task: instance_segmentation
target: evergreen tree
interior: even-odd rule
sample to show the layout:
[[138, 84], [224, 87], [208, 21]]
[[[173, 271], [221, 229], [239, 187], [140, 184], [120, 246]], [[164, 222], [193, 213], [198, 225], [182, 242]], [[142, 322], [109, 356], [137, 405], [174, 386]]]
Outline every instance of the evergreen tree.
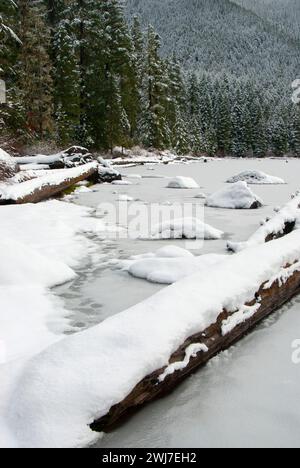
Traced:
[[42, 138], [50, 134], [53, 129], [52, 113], [53, 111], [53, 84], [51, 76], [52, 67], [48, 51], [50, 46], [50, 31], [46, 19], [46, 9], [44, 4], [39, 0], [19, 0], [19, 34], [22, 44], [20, 52], [19, 61], [20, 72], [19, 79], [19, 87], [21, 91], [23, 104], [26, 113], [25, 118], [27, 128], [32, 134]]
[[158, 35], [151, 26], [148, 29], [147, 73], [148, 91], [147, 89], [148, 99], [148, 108], [146, 112], [144, 124], [145, 134], [145, 143], [150, 146], [160, 149], [168, 147], [170, 143], [170, 131], [166, 116], [166, 112], [168, 101], [168, 90], [166, 70], [159, 54], [160, 46], [160, 39]]

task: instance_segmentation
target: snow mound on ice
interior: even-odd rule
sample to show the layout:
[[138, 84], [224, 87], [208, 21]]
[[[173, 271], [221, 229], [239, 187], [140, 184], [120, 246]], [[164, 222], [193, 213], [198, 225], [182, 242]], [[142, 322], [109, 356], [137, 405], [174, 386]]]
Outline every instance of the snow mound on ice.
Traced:
[[204, 272], [211, 267], [228, 257], [225, 255], [209, 254], [198, 257], [192, 256], [184, 257], [165, 257], [165, 258], [157, 256], [152, 258], [146, 258], [134, 261], [125, 270], [131, 275], [137, 278], [144, 279], [152, 283], [167, 284], [171, 284], [195, 273], [203, 271]]
[[217, 192], [210, 196], [206, 200], [206, 206], [219, 208], [236, 209], [251, 209], [258, 208], [262, 206], [262, 202], [260, 198], [251, 191], [246, 182], [237, 182]]
[[200, 199], [206, 199], [207, 197], [204, 193], [200, 193], [198, 194], [193, 198]]
[[196, 218], [190, 218], [181, 218], [160, 223], [153, 227], [152, 231], [148, 238], [151, 239], [204, 239], [206, 240], [221, 239], [224, 233], [221, 231], [203, 222]]
[[129, 202], [134, 201], [134, 198], [133, 198], [128, 195], [124, 194], [120, 194], [118, 198], [118, 201], [123, 202]]
[[232, 177], [227, 180], [227, 183], [235, 183], [241, 181], [247, 182], [249, 184], [265, 185], [280, 184], [285, 184], [284, 180], [280, 178], [263, 173], [265, 172], [257, 171], [245, 171], [233, 177]]
[[187, 177], [183, 177], [177, 176], [169, 182], [167, 188], [182, 189], [195, 189], [199, 188], [199, 186], [195, 180], [191, 178]]
[[125, 186], [132, 185], [132, 182], [124, 180], [115, 180], [111, 183], [114, 185]]

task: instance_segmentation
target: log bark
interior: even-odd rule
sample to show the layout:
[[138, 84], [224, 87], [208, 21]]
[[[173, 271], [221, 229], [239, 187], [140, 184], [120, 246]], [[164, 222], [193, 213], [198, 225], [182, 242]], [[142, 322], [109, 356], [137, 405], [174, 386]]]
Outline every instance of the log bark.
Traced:
[[222, 351], [227, 349], [246, 335], [261, 321], [277, 310], [296, 295], [300, 293], [300, 272], [296, 271], [289, 278], [285, 284], [281, 284], [277, 279], [271, 287], [266, 289], [266, 283], [262, 284], [252, 303], [246, 304], [247, 306], [251, 306], [255, 304], [259, 298], [260, 307], [254, 315], [243, 323], [239, 324], [230, 332], [224, 336], [222, 332], [222, 322], [234, 314], [224, 310], [220, 314], [216, 322], [206, 329], [188, 338], [170, 358], [170, 363], [183, 361], [187, 347], [192, 344], [202, 344], [207, 346], [209, 352], [200, 352], [196, 357], [192, 357], [188, 365], [182, 370], [176, 371], [171, 375], [167, 376], [163, 382], [160, 382], [159, 378], [164, 372], [166, 368], [159, 369], [142, 380], [123, 401], [112, 407], [108, 414], [92, 424], [91, 428], [96, 431], [108, 431], [143, 405], [153, 400], [168, 394], [186, 378]]
[[[66, 177], [63, 182], [55, 184], [51, 183], [47, 184], [44, 177], [45, 176], [41, 177], [41, 185], [37, 188], [27, 194], [24, 194], [18, 198], [14, 199], [5, 198], [3, 199], [0, 198], [0, 205], [24, 204], [27, 203], [37, 203], [55, 196], [58, 195], [67, 189], [79, 182], [91, 178], [98, 170], [97, 166], [92, 168], [88, 168], [79, 175], [74, 177]], [[28, 182], [24, 182], [18, 185], [26, 184]]]

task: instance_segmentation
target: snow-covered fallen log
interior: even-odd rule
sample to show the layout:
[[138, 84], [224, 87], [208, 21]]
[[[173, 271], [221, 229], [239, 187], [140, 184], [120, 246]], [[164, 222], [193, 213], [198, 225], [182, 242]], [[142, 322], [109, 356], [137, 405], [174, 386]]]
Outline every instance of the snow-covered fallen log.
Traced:
[[293, 231], [296, 228], [299, 221], [300, 211], [300, 194], [295, 195], [291, 201], [282, 208], [277, 210], [276, 215], [262, 224], [258, 230], [245, 242], [228, 242], [227, 245], [228, 251], [237, 252], [247, 248], [253, 246], [274, 240], [286, 235]]
[[168, 392], [197, 368], [241, 338], [261, 320], [276, 310], [300, 291], [300, 231], [296, 231], [280, 239], [242, 251], [203, 273], [198, 273], [164, 289], [145, 301], [104, 321], [96, 327], [63, 339], [32, 359], [18, 381], [7, 415], [9, 426], [14, 433], [18, 444], [23, 447], [77, 447], [93, 442], [96, 436], [90, 429], [105, 430], [132, 410]]
[[49, 155], [40, 155], [21, 157], [14, 158], [15, 162], [23, 166], [26, 165], [40, 165], [41, 167], [47, 165], [51, 169], [61, 169], [77, 167], [88, 163], [92, 162], [93, 158], [90, 152], [85, 148], [77, 146], [73, 146], [65, 150], [55, 154]]
[[36, 203], [54, 196], [62, 192], [73, 185], [83, 180], [90, 178], [96, 173], [98, 173], [98, 162], [93, 162], [82, 166], [71, 169], [59, 170], [52, 174], [51, 173], [17, 184], [2, 184], [0, 187], [0, 205], [13, 204]]

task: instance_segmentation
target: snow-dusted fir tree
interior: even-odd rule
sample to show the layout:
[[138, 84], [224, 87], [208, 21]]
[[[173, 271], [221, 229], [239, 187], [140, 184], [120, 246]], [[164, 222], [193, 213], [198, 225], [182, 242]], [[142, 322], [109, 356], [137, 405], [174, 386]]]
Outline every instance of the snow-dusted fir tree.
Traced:
[[50, 14], [53, 33], [53, 46], [52, 44], [54, 72], [53, 74], [54, 84], [54, 92], [55, 120], [57, 135], [60, 142], [65, 144], [77, 141], [79, 136], [81, 106], [80, 105], [80, 75], [79, 58], [76, 31], [74, 24], [75, 19], [74, 17], [73, 2], [65, 0], [53, 4]]
[[22, 42], [18, 64], [20, 68], [19, 79], [19, 87], [21, 91], [25, 115], [26, 126], [29, 131], [36, 136], [42, 138], [50, 134], [53, 130], [53, 122], [52, 118], [53, 108], [53, 94], [52, 65], [49, 54], [50, 42], [50, 30], [47, 21], [47, 11], [44, 2], [40, 0], [19, 0], [18, 4], [19, 10], [19, 36]]
[[170, 144], [170, 130], [167, 119], [168, 91], [168, 79], [167, 70], [159, 54], [160, 48], [160, 40], [159, 36], [155, 31], [151, 25], [148, 29], [147, 42], [148, 49], [147, 52], [147, 85], [148, 107], [146, 113], [144, 122], [145, 142], [147, 145], [159, 148], [167, 148]]

